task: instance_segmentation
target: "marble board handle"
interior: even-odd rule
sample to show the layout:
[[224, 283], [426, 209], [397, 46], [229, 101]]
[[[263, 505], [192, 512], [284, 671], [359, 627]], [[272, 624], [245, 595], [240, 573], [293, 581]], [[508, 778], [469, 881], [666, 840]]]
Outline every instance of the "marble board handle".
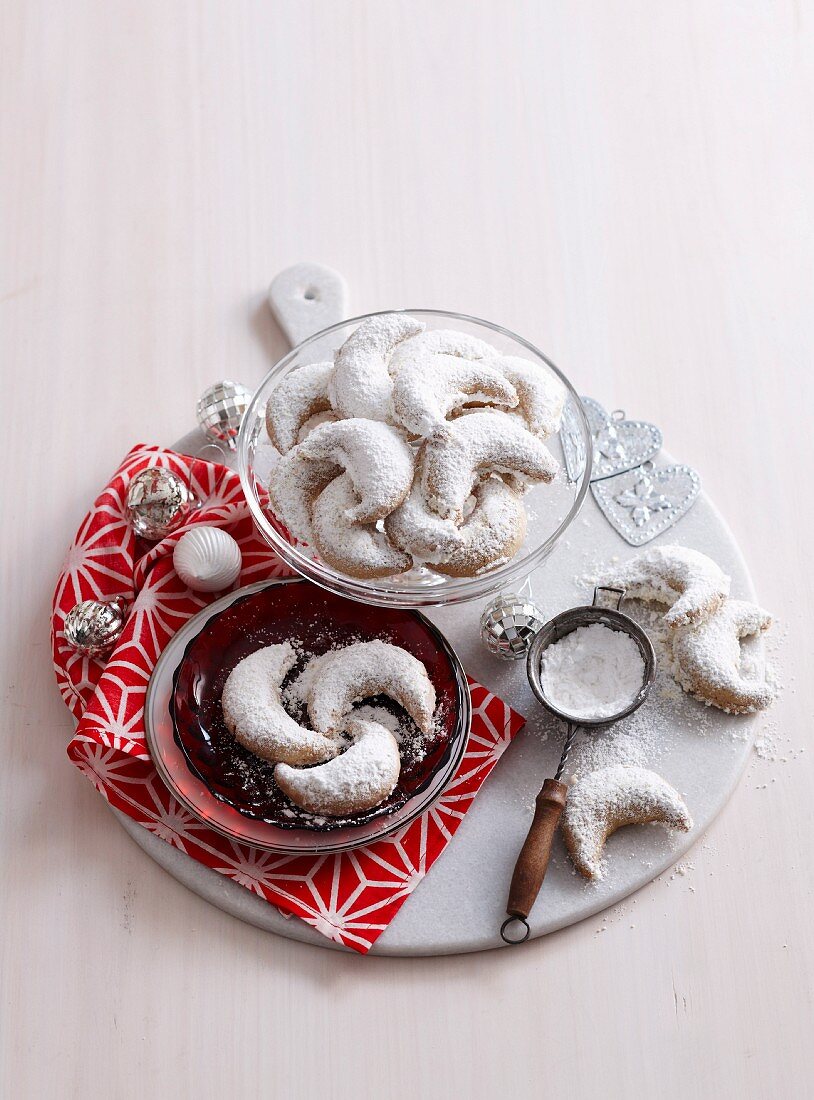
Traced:
[[271, 283], [268, 292], [269, 305], [276, 320], [293, 348], [311, 335], [345, 319], [348, 315], [348, 288], [345, 280], [337, 271], [318, 263], [302, 262], [285, 269], [276, 276]]

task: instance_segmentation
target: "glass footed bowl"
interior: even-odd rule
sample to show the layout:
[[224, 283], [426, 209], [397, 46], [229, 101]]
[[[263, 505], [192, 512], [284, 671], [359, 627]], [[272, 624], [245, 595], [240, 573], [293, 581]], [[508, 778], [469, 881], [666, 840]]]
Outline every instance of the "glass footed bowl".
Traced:
[[497, 324], [454, 312], [420, 309], [381, 312], [403, 312], [423, 322], [428, 330], [452, 328], [486, 340], [502, 354], [522, 357], [557, 376], [568, 391], [562, 421], [568, 433], [569, 462], [567, 466], [562, 439], [564, 428], [545, 442], [560, 464], [560, 472], [551, 484], [532, 486], [524, 497], [528, 518], [527, 537], [517, 554], [508, 562], [492, 570], [470, 577], [449, 577], [419, 564], [403, 575], [368, 580], [348, 577], [321, 561], [314, 549], [294, 540], [270, 510], [265, 492], [271, 469], [278, 456], [265, 430], [266, 403], [274, 399], [274, 390], [290, 372], [306, 364], [328, 360], [362, 322], [378, 313], [358, 316], [325, 329], [301, 343], [271, 369], [259, 387], [243, 419], [238, 442], [238, 466], [243, 487], [255, 524], [265, 539], [291, 568], [325, 589], [365, 603], [379, 606], [412, 607], [452, 604], [485, 597], [526, 576], [545, 560], [580, 511], [590, 483], [590, 431], [579, 397], [565, 375], [531, 343]]

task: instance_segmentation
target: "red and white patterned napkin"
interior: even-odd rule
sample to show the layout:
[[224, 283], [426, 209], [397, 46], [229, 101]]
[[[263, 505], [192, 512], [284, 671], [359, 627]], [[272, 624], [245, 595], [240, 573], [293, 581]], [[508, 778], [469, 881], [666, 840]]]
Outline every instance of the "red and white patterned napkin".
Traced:
[[[191, 592], [174, 573], [171, 550], [191, 524], [222, 525], [240, 544], [244, 566], [237, 585], [292, 574], [256, 532], [236, 474], [228, 468], [152, 446], [137, 445], [128, 454], [86, 516], [68, 552], [54, 592], [52, 623], [53, 657], [60, 693], [79, 723], [67, 755], [110, 803], [159, 837], [289, 913], [295, 914], [328, 938], [367, 953], [448, 844], [480, 788], [524, 720], [503, 701], [472, 680], [473, 722], [469, 748], [451, 784], [429, 811], [388, 838], [351, 852], [334, 855], [281, 856], [231, 841], [199, 821], [177, 802], [158, 776], [146, 747], [142, 708], [151, 672], [164, 646], [184, 622], [216, 597]], [[151, 547], [136, 540], [123, 512], [128, 485], [134, 474], [150, 466], [169, 467], [185, 479], [201, 504], [188, 525]], [[66, 614], [80, 600], [109, 598], [124, 595], [132, 607], [122, 638], [106, 661], [79, 656], [66, 644], [63, 631]]]

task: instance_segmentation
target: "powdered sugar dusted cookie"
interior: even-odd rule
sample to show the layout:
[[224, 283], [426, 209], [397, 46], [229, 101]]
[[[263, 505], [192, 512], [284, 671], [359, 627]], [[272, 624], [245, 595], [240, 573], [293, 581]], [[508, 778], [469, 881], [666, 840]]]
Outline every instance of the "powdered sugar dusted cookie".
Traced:
[[392, 417], [415, 436], [426, 436], [453, 412], [468, 403], [513, 407], [518, 404], [518, 396], [514, 387], [501, 371], [490, 365], [487, 360], [468, 360], [454, 355], [423, 352], [398, 372], [394, 382], [392, 396]]
[[390, 359], [389, 370], [392, 377], [396, 378], [402, 369], [411, 365], [427, 354], [445, 354], [469, 360], [490, 359], [498, 355], [497, 350], [485, 341], [462, 331], [443, 329], [425, 331], [400, 343], [395, 349]]
[[313, 543], [312, 513], [314, 502], [325, 487], [345, 470], [356, 492], [356, 498], [349, 509], [347, 518], [359, 523], [372, 523], [388, 514], [407, 497], [413, 478], [413, 452], [398, 429], [374, 421], [351, 419], [317, 426], [305, 440], [283, 455], [272, 469], [268, 489], [271, 505], [278, 517], [296, 538], [307, 543]]
[[392, 381], [388, 367], [390, 357], [399, 343], [421, 332], [425, 326], [404, 314], [393, 313], [371, 317], [360, 325], [336, 353], [334, 373], [329, 384], [329, 395], [334, 409], [344, 417], [360, 417], [383, 421], [389, 418]]
[[391, 545], [385, 533], [378, 530], [374, 524], [362, 524], [349, 518], [358, 507], [359, 497], [348, 474], [342, 474], [327, 485], [313, 504], [312, 523], [314, 544], [321, 557], [329, 566], [349, 576], [368, 579], [389, 576], [404, 573], [413, 566], [410, 554]]
[[296, 661], [296, 655], [289, 642], [262, 648], [240, 661], [227, 678], [222, 695], [222, 708], [226, 725], [237, 741], [251, 752], [271, 762], [283, 761], [294, 766], [318, 763], [333, 757], [339, 749], [339, 743], [330, 737], [303, 728], [288, 715], [281, 702], [281, 684]]
[[298, 444], [279, 459], [272, 469], [268, 486], [269, 499], [273, 510], [281, 522], [286, 526], [293, 537], [305, 543], [313, 543], [313, 534], [311, 520], [313, 502], [326, 486], [342, 473], [342, 466], [331, 460], [312, 460], [303, 455], [301, 450], [302, 444]]
[[526, 513], [520, 496], [500, 479], [490, 478], [475, 488], [475, 506], [460, 526], [430, 510], [426, 503], [418, 477], [406, 502], [385, 520], [385, 529], [393, 543], [431, 565], [437, 571], [452, 576], [474, 576], [511, 559], [521, 546], [526, 532]]
[[587, 879], [603, 878], [602, 855], [606, 839], [622, 826], [658, 822], [676, 830], [689, 831], [693, 823], [685, 804], [676, 790], [660, 776], [648, 769], [623, 765], [614, 765], [585, 774], [570, 786], [561, 826], [564, 840], [574, 865]]
[[347, 472], [359, 499], [349, 508], [348, 518], [359, 523], [372, 523], [387, 515], [402, 503], [410, 491], [414, 469], [413, 453], [402, 432], [388, 425], [359, 417], [318, 426], [294, 451], [308, 461], [330, 462], [343, 468]]
[[558, 463], [540, 440], [534, 436], [514, 418], [496, 411], [478, 411], [437, 429], [424, 443], [419, 460], [422, 474], [422, 486], [428, 506], [442, 517], [461, 523], [464, 517], [464, 505], [475, 484], [493, 473], [512, 475], [514, 480], [550, 482], [558, 471]]
[[436, 697], [433, 685], [422, 662], [400, 647], [377, 640], [353, 644], [337, 651], [319, 667], [319, 676], [312, 680], [307, 702], [309, 716], [315, 728], [327, 736], [341, 729], [354, 704], [374, 695], [384, 694], [404, 708], [422, 732], [429, 733], [432, 728]]
[[678, 629], [672, 639], [675, 678], [688, 693], [729, 713], [741, 714], [767, 708], [776, 698], [776, 687], [767, 681], [765, 670], [747, 670], [744, 665], [740, 639], [758, 634], [771, 626], [771, 616], [756, 605], [742, 601], [729, 599], [703, 623]]
[[311, 813], [332, 816], [359, 813], [377, 806], [391, 794], [397, 784], [401, 765], [398, 745], [392, 733], [377, 722], [360, 719], [347, 722], [347, 731], [353, 738], [353, 743], [345, 752], [324, 764], [301, 770], [281, 763], [275, 769], [275, 781], [294, 804]]
[[628, 596], [645, 600], [650, 600], [668, 607], [663, 619], [669, 626], [683, 626], [704, 621], [722, 605], [729, 592], [730, 580], [712, 559], [697, 551], [676, 544], [652, 548], [637, 555], [626, 562], [608, 569], [600, 583], [617, 585], [624, 588]]
[[266, 425], [268, 434], [275, 447], [282, 453], [289, 451], [297, 442], [301, 428], [313, 417], [332, 409], [328, 394], [328, 382], [334, 370], [332, 363], [315, 363], [302, 366], [286, 375], [272, 393], [266, 408]]
[[502, 372], [507, 380], [514, 386], [518, 396], [517, 410], [529, 431], [543, 439], [558, 432], [567, 393], [566, 389], [552, 372], [537, 364], [519, 357], [501, 356], [491, 364]]

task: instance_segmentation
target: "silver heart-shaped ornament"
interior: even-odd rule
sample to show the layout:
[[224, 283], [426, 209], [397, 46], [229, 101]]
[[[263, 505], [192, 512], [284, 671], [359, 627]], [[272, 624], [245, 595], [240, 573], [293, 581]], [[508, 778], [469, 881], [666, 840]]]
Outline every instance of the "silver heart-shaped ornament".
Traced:
[[[585, 411], [593, 443], [593, 460], [591, 481], [596, 482], [633, 469], [652, 459], [662, 447], [663, 438], [660, 429], [651, 423], [626, 419], [623, 409], [609, 413], [594, 399], [584, 396], [580, 399]], [[572, 481], [580, 477], [584, 468], [585, 458], [583, 442], [572, 410], [566, 409], [563, 418], [561, 437], [568, 475]]]
[[674, 525], [691, 507], [700, 492], [701, 484], [699, 474], [687, 465], [677, 464], [656, 468], [649, 462], [640, 467], [592, 485], [591, 492], [599, 507], [612, 526], [631, 546], [644, 545]]

